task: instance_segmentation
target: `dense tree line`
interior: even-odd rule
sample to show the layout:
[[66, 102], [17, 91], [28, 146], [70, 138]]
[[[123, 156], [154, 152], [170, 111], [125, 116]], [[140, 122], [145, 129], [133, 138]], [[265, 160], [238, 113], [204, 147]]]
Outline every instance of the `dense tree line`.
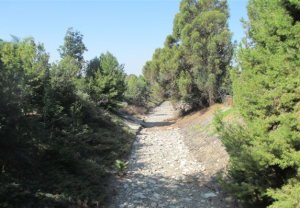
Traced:
[[129, 75], [127, 80], [126, 82], [127, 88], [124, 95], [128, 103], [134, 105], [139, 106], [143, 106], [147, 107], [150, 100], [151, 90], [149, 83], [145, 80], [144, 76]]
[[241, 120], [239, 122], [230, 124], [224, 123], [220, 114], [216, 116], [215, 123], [217, 131], [230, 156], [229, 178], [221, 180], [223, 186], [235, 196], [245, 202], [250, 203], [251, 207], [292, 208], [300, 207], [300, 116], [300, 36], [300, 2], [293, 0], [250, 0], [248, 4], [248, 13], [249, 21], [244, 23], [247, 32], [247, 36], [240, 45], [237, 51], [237, 66], [232, 72], [234, 101], [234, 105]]
[[66, 207], [72, 205], [93, 206], [99, 204], [105, 196], [106, 171], [112, 164], [116, 158], [128, 150], [132, 135], [115, 116], [106, 113], [105, 109], [110, 108], [123, 99], [125, 88], [125, 77], [122, 65], [119, 65], [115, 57], [109, 53], [103, 54], [98, 58], [89, 61], [86, 68], [83, 53], [87, 50], [83, 42], [83, 37], [79, 32], [69, 28], [65, 37], [64, 45], [60, 47], [61, 58], [59, 62], [49, 64], [49, 55], [45, 50], [43, 44], [36, 44], [33, 38], [28, 38], [21, 40], [14, 38], [13, 42], [0, 41], [0, 168], [0, 207]]
[[228, 6], [226, 1], [212, 0], [182, 0], [180, 4], [180, 11], [176, 15], [174, 20], [173, 33], [166, 38], [164, 48], [160, 48], [156, 49], [152, 60], [146, 63], [143, 69], [143, 73], [146, 79], [149, 80], [153, 87], [157, 96], [177, 102], [181, 101], [193, 107], [202, 107], [214, 104], [215, 102], [220, 101], [223, 94], [229, 93], [229, 68], [233, 51], [233, 45], [231, 42], [232, 33], [228, 31]]

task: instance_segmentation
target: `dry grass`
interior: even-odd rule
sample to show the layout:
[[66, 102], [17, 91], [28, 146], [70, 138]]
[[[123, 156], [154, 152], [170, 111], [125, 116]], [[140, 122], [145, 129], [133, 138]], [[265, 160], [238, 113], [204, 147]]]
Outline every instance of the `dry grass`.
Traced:
[[178, 119], [176, 123], [178, 126], [186, 124], [190, 124], [196, 122], [198, 123], [206, 121], [207, 119], [212, 117], [215, 111], [217, 106], [221, 108], [222, 109], [227, 107], [222, 104], [217, 104], [219, 105], [215, 105], [203, 110], [195, 112], [183, 117]]
[[120, 109], [120, 111], [126, 114], [133, 116], [141, 115], [145, 115], [147, 112], [148, 111], [147, 108], [143, 107], [133, 106], [131, 105]]

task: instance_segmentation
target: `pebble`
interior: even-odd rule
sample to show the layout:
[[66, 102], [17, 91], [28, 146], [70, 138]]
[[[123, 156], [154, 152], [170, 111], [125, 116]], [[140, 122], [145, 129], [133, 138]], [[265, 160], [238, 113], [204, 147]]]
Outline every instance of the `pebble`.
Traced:
[[135, 197], [143, 199], [146, 198], [143, 194], [144, 193], [137, 192], [139, 193], [134, 194]]
[[217, 195], [215, 193], [211, 192], [209, 193], [204, 194], [204, 197], [207, 198], [216, 197]]

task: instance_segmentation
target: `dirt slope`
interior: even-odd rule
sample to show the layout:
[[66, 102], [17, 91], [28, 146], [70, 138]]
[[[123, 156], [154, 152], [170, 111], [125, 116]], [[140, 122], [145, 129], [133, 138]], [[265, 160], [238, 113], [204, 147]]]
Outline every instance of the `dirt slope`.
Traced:
[[[174, 126], [179, 127], [182, 135], [184, 135], [184, 143], [195, 158], [199, 162], [204, 166], [206, 170], [202, 173], [203, 181], [208, 186], [216, 190], [220, 189], [216, 179], [216, 174], [221, 171], [225, 171], [228, 163], [228, 155], [220, 140], [218, 139], [216, 135], [212, 136], [212, 124], [213, 116], [216, 106], [213, 106], [209, 108], [201, 111], [199, 111], [178, 120]], [[229, 108], [223, 105], [217, 105], [224, 111]]]

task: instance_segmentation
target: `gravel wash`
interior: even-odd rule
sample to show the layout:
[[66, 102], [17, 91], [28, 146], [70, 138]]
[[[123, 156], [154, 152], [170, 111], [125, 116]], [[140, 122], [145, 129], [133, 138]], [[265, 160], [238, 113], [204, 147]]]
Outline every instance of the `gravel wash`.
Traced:
[[165, 122], [165, 120], [173, 118], [174, 111], [169, 102], [165, 102], [148, 115], [146, 122], [147, 128], [143, 129], [134, 141], [131, 154], [129, 158], [129, 167], [125, 176], [116, 178], [114, 185], [116, 192], [111, 201], [109, 208], [169, 208], [214, 208], [229, 207], [220, 205], [219, 200], [214, 200], [219, 194], [218, 190], [213, 190], [201, 183], [201, 178], [206, 168], [195, 159], [183, 142], [184, 136], [180, 134], [180, 129], [173, 127], [171, 122]]

